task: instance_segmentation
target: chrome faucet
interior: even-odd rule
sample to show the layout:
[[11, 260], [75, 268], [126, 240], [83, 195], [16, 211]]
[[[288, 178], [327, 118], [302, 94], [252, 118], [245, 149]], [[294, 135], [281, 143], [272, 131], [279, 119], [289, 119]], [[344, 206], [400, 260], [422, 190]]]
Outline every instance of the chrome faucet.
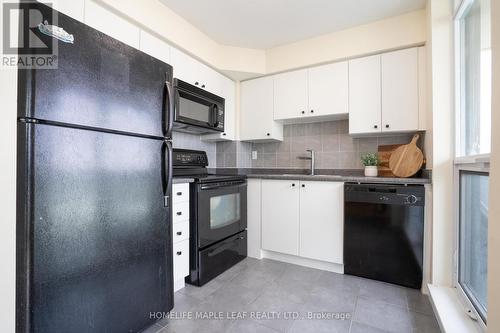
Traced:
[[298, 159], [309, 160], [311, 161], [310, 166], [310, 171], [309, 175], [314, 176], [315, 174], [315, 151], [311, 149], [307, 149], [306, 151], [310, 153], [310, 156], [308, 157], [299, 156]]

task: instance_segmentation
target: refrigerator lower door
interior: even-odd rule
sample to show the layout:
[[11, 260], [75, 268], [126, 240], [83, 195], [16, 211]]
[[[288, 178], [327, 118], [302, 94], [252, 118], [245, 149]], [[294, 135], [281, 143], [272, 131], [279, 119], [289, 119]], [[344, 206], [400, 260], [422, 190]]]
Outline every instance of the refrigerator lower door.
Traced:
[[19, 123], [18, 256], [18, 332], [138, 332], [154, 322], [151, 312], [168, 311], [173, 308], [171, 213], [164, 198], [170, 194], [165, 167], [165, 145], [164, 141], [107, 133], [38, 124]]

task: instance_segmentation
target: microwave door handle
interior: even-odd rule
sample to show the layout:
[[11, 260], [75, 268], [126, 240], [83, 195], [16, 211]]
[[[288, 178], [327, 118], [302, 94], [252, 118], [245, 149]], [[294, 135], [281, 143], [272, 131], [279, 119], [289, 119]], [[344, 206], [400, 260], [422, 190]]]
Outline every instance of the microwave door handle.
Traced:
[[217, 104], [213, 104], [212, 107], [212, 115], [213, 119], [212, 123], [212, 127], [217, 128], [219, 124], [218, 117], [218, 108]]

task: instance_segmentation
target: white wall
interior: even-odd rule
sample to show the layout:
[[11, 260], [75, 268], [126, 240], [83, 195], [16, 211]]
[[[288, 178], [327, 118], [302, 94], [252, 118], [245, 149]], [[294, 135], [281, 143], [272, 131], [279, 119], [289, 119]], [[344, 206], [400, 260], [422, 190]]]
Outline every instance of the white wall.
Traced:
[[17, 115], [17, 74], [16, 70], [0, 69], [0, 99], [1, 103], [0, 140], [0, 250], [0, 332], [14, 332], [15, 322], [15, 253], [16, 239], [15, 235], [16, 215], [16, 137]]
[[272, 73], [300, 67], [363, 55], [424, 43], [426, 40], [425, 9], [402, 15], [366, 24], [348, 29], [277, 47], [267, 50], [266, 60], [267, 64], [266, 71]]
[[[500, 164], [500, 129], [500, 99], [500, 95], [497, 93], [492, 95], [492, 129], [497, 129], [492, 131], [492, 145], [490, 175], [489, 221], [488, 226], [489, 233], [488, 242], [488, 280], [488, 332], [494, 333], [500, 331], [500, 261], [498, 257], [500, 253], [500, 204]], [[493, 84], [492, 91], [496, 92], [500, 92], [500, 1], [492, 0], [491, 5], [492, 52], [493, 68], [492, 74]]]
[[432, 72], [432, 110], [434, 110], [432, 118], [433, 126], [432, 140], [433, 148], [433, 228], [432, 277], [434, 285], [451, 286], [453, 279], [453, 237], [454, 233], [453, 212], [453, 160], [454, 156], [453, 141], [454, 130], [453, 89], [452, 8], [450, 0], [434, 0], [429, 2], [430, 18], [430, 48]]

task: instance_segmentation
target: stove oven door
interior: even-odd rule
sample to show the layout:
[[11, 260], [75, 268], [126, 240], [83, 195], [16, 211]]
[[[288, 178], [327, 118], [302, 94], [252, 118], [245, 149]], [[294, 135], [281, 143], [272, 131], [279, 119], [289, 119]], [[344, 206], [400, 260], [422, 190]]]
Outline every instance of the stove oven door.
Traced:
[[197, 185], [197, 218], [198, 248], [201, 249], [233, 235], [246, 229], [247, 225], [247, 185], [245, 180], [239, 180], [237, 181], [229, 181], [209, 183], [202, 183]]

